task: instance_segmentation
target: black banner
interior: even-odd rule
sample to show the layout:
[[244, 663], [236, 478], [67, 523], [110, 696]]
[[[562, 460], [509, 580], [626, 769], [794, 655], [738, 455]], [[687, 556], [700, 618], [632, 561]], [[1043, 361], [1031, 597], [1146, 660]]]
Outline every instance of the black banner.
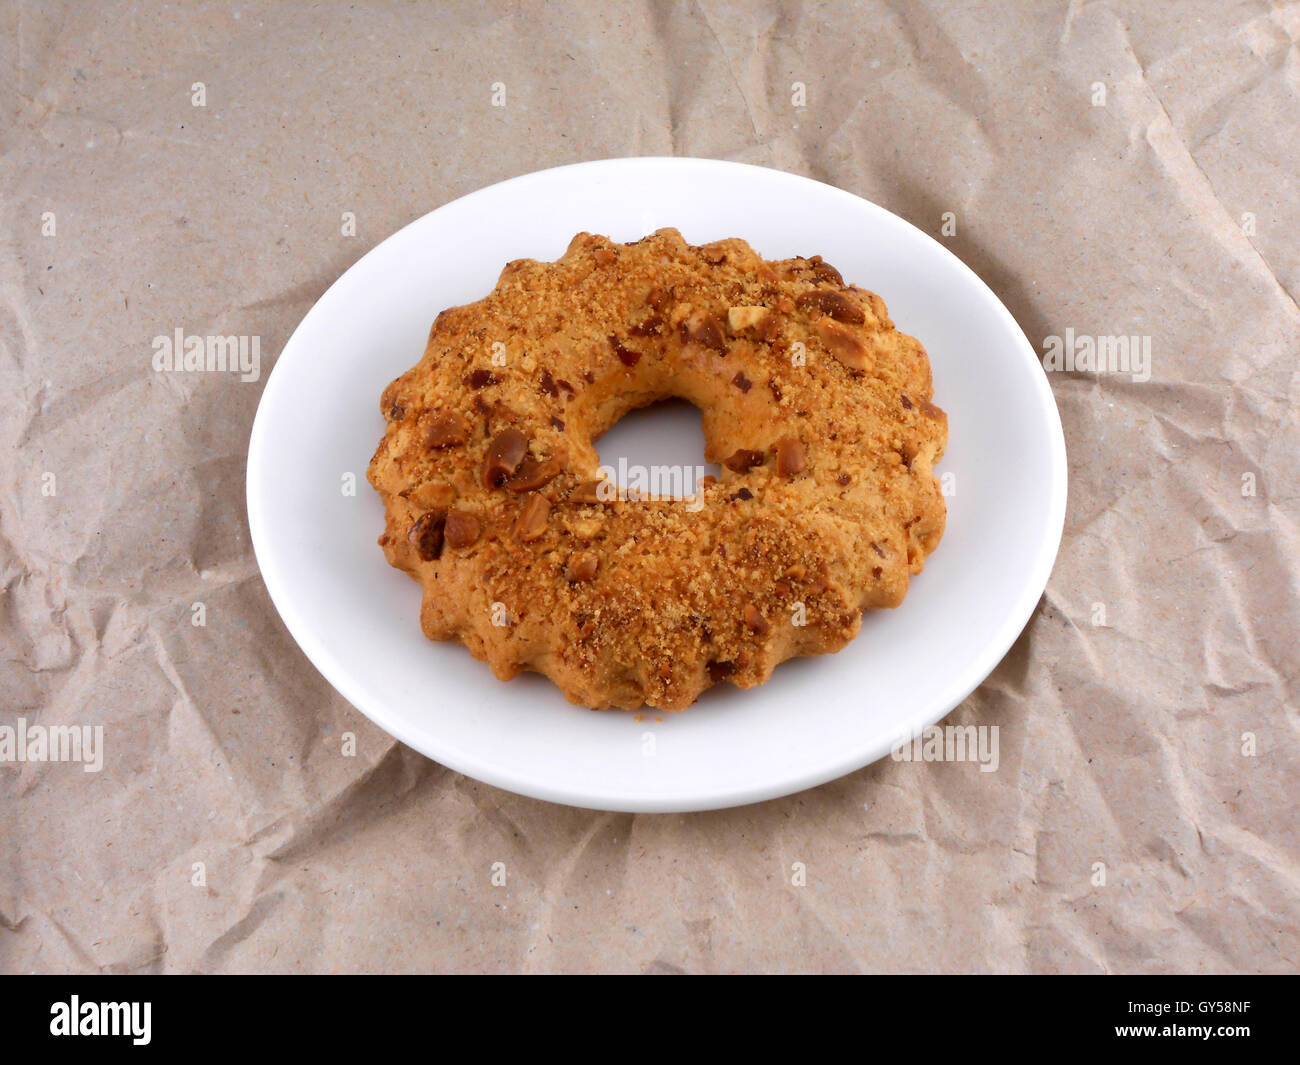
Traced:
[[624, 980], [575, 977], [581, 987], [515, 977], [457, 981], [449, 977], [131, 976], [14, 976], [1, 980], [0, 1007], [6, 1050], [96, 1052], [109, 1046], [134, 1053], [201, 1048], [207, 1053], [255, 1047], [343, 1053], [353, 1049], [372, 1053], [396, 1039], [409, 1050], [413, 1039], [427, 1043], [430, 1053], [453, 1031], [460, 1046], [475, 1039], [478, 1018], [491, 1018], [479, 1037], [492, 1049], [502, 1034], [535, 1045], [539, 1036], [568, 1043], [600, 1035], [606, 1053], [618, 1053], [620, 1028], [642, 1047], [658, 1028], [665, 1052], [700, 1051], [699, 1004], [713, 1002], [709, 1041], [761, 1039], [766, 1050], [806, 1047], [815, 1054], [826, 1040], [843, 1041], [848, 1017], [865, 1050], [895, 1042], [923, 1050], [967, 1050], [1034, 1036], [1033, 1054], [1116, 1049], [1186, 1051], [1199, 1046], [1218, 1054], [1275, 1052], [1290, 1044], [1297, 982], [1289, 977], [930, 977], [866, 976], [828, 992], [808, 981], [750, 979], [717, 995], [713, 989], [675, 994], [669, 987], [633, 988]]

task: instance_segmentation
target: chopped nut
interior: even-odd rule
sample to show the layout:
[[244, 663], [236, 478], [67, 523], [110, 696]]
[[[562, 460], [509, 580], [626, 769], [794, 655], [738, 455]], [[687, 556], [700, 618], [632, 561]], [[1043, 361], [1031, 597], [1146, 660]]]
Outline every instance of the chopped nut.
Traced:
[[488, 370], [482, 369], [477, 369], [468, 374], [465, 379], [465, 383], [471, 388], [478, 389], [497, 383], [498, 378]]
[[737, 387], [743, 392], [748, 393], [753, 383], [744, 375], [743, 371], [736, 374], [731, 383]]
[[822, 289], [816, 289], [801, 294], [796, 300], [796, 306], [805, 311], [817, 311], [838, 321], [852, 324], [863, 325], [866, 320], [863, 309], [838, 291]]
[[630, 327], [628, 331], [630, 336], [639, 337], [646, 337], [659, 335], [663, 324], [663, 319], [656, 315], [652, 315], [640, 323]]
[[766, 634], [771, 628], [770, 624], [753, 604], [747, 604], [744, 608], [744, 620], [747, 627], [757, 635], [761, 636]]
[[746, 473], [752, 468], [763, 464], [765, 460], [765, 454], [761, 451], [745, 449], [739, 449], [723, 461], [724, 466], [737, 473]]
[[559, 431], [565, 431], [565, 421], [557, 416], [551, 416], [551, 425]]
[[590, 581], [597, 575], [599, 562], [598, 558], [593, 552], [578, 552], [571, 555], [566, 566], [565, 576], [570, 583]]
[[781, 317], [776, 314], [770, 314], [755, 329], [752, 334], [759, 342], [770, 345], [775, 343], [781, 335]]
[[733, 306], [728, 309], [728, 324], [733, 333], [754, 327], [765, 320], [770, 312], [766, 306]]
[[630, 368], [635, 366], [639, 361], [641, 357], [641, 353], [628, 348], [621, 344], [616, 336], [610, 335], [608, 340], [614, 353], [624, 365]]
[[485, 487], [490, 488], [500, 486], [517, 470], [527, 450], [527, 440], [522, 432], [512, 427], [499, 431], [489, 444], [483, 467], [482, 482]]
[[807, 571], [806, 566], [802, 563], [795, 563], [786, 569], [783, 576], [796, 580], [800, 580], [806, 575]]
[[780, 439], [776, 445], [777, 461], [777, 473], [783, 477], [792, 477], [805, 469], [806, 463], [805, 455], [802, 443], [796, 438], [788, 436]]
[[445, 542], [455, 550], [470, 546], [477, 541], [481, 533], [481, 523], [476, 516], [468, 512], [456, 509], [447, 511], [444, 532]]
[[436, 560], [441, 554], [443, 543], [446, 512], [441, 510], [434, 510], [426, 513], [414, 522], [408, 532], [408, 541], [415, 549], [420, 559], [426, 562]]
[[901, 402], [903, 407], [909, 410], [913, 409], [913, 405], [908, 396], [904, 392], [901, 395]]
[[529, 495], [520, 511], [515, 527], [515, 537], [522, 542], [531, 542], [541, 537], [545, 530], [551, 505], [549, 500], [539, 492]]
[[543, 371], [539, 384], [540, 390], [547, 395], [554, 396], [558, 395], [558, 388], [550, 372], [548, 371]]
[[874, 364], [874, 356], [867, 348], [859, 332], [844, 325], [827, 316], [817, 320], [816, 328], [820, 337], [835, 358], [849, 369], [856, 370], [870, 370]]
[[618, 255], [617, 251], [610, 247], [601, 246], [596, 248], [593, 252], [593, 257], [598, 264], [604, 266], [610, 265], [617, 261]]
[[[587, 481], [580, 484], [572, 490], [567, 498], [571, 502], [587, 504], [603, 503], [609, 501], [617, 495], [616, 486], [610, 485], [609, 481], [605, 479]], [[602, 488], [606, 485], [610, 486], [606, 488]]]
[[694, 342], [713, 350], [725, 354], [727, 349], [725, 335], [718, 319], [703, 312], [695, 312], [681, 321], [680, 328], [681, 340], [683, 344]]
[[445, 509], [454, 501], [455, 492], [450, 484], [439, 481], [430, 481], [419, 485], [409, 491], [406, 496], [410, 501], [425, 509]]
[[657, 312], [662, 311], [674, 294], [671, 288], [657, 288], [650, 291], [646, 298], [647, 305]]
[[506, 484], [509, 489], [516, 492], [529, 491], [543, 486], [564, 470], [567, 454], [558, 453], [545, 460], [539, 460], [529, 456], [524, 459], [517, 472]]
[[425, 422], [424, 435], [424, 443], [427, 448], [439, 449], [463, 443], [468, 437], [469, 428], [463, 419], [454, 412], [446, 411], [434, 415]]
[[832, 282], [843, 287], [843, 277], [837, 269], [817, 255], [812, 257], [810, 261], [813, 266], [813, 273], [819, 280]]
[[746, 501], [753, 498], [753, 494], [747, 487], [741, 487], [737, 492], [730, 496], [730, 501]]

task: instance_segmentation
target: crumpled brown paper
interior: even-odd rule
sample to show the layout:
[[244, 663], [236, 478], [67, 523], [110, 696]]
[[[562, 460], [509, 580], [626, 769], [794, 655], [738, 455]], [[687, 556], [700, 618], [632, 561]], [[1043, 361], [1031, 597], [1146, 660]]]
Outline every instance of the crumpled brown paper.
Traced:
[[[103, 769], [68, 761], [0, 764], [0, 968], [8, 971], [605, 970], [1295, 971], [1300, 888], [1297, 842], [1297, 355], [1300, 351], [1299, 5], [1150, 4], [509, 4], [479, 1], [447, 7], [249, 3], [192, 5], [7, 3], [0, 7], [0, 178], [6, 191], [0, 277], [3, 726], [103, 726]], [[743, 160], [812, 176], [874, 200], [943, 240], [997, 291], [1037, 347], [1063, 334], [1150, 336], [1152, 374], [1052, 373], [1070, 452], [1071, 492], [1062, 552], [1041, 606], [1006, 661], [948, 721], [1000, 727], [1000, 765], [883, 762], [804, 794], [741, 809], [681, 816], [604, 815], [516, 797], [457, 775], [394, 743], [334, 693], [295, 646], [267, 598], [250, 548], [243, 491], [248, 432], [273, 356], [323, 289], [371, 246], [416, 216], [487, 183], [543, 167], [598, 157], [671, 153]], [[154, 372], [155, 337], [186, 334], [260, 336], [261, 378]]]

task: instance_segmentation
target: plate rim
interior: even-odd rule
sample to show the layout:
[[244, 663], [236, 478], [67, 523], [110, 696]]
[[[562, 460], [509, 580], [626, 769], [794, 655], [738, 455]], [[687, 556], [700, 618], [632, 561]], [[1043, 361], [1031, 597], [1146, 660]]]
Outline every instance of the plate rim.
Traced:
[[352, 273], [408, 231], [443, 210], [544, 176], [634, 166], [662, 166], [742, 172], [756, 171], [828, 190], [833, 196], [901, 223], [946, 258], [992, 306], [1017, 342], [1012, 346], [1038, 370], [1031, 377], [1046, 431], [1052, 480], [1045, 497], [1046, 529], [1018, 599], [988, 642], [971, 673], [976, 679], [935, 700], [941, 711], [913, 712], [897, 731], [918, 731], [942, 721], [986, 681], [1024, 632], [1048, 585], [1061, 545], [1068, 492], [1068, 463], [1064, 432], [1055, 396], [1033, 348], [1014, 316], [991, 288], [950, 249], [906, 219], [869, 200], [828, 183], [780, 169], [731, 160], [678, 156], [631, 156], [587, 160], [519, 174], [447, 201], [398, 228], [341, 272], [305, 314], [278, 352], [259, 399], [246, 452], [245, 499], [254, 558], [271, 602], [294, 642], [312, 665], [351, 706], [394, 739], [447, 768], [511, 793], [579, 808], [631, 813], [678, 813], [725, 809], [789, 796], [845, 776], [880, 761], [892, 748], [874, 744], [865, 750], [857, 748], [827, 764], [768, 781], [706, 794], [697, 788], [671, 797], [632, 789], [613, 797], [502, 771], [472, 752], [427, 742], [428, 736], [417, 737], [385, 707], [376, 708], [362, 695], [350, 674], [321, 643], [295, 606], [281, 572], [263, 563], [269, 534], [254, 483], [270, 426], [269, 410], [279, 382], [288, 379], [279, 372], [283, 358], [332, 293]]

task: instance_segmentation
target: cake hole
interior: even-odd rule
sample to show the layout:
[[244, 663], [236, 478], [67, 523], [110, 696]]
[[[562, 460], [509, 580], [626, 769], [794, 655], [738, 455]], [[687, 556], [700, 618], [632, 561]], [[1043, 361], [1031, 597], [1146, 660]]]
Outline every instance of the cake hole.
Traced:
[[598, 448], [601, 465], [611, 471], [614, 479], [623, 489], [647, 492], [650, 498], [680, 498], [692, 496], [704, 476], [719, 476], [719, 466], [704, 461], [705, 439], [700, 410], [685, 400], [670, 399], [628, 413], [600, 438]]

